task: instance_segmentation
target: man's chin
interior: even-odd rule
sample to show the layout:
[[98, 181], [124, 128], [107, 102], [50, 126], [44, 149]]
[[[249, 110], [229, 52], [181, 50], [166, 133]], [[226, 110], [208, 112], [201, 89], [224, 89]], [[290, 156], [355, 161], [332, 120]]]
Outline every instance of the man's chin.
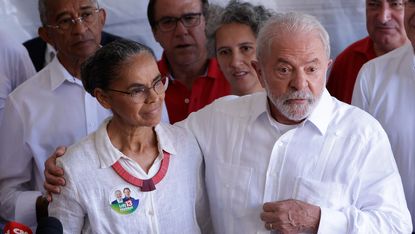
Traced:
[[288, 108], [286, 108], [280, 112], [287, 118], [293, 121], [300, 121], [306, 119], [309, 115], [311, 111], [310, 110], [310, 105], [292, 105]]
[[86, 59], [93, 55], [97, 50], [99, 48], [93, 47], [89, 47], [84, 49], [79, 49], [75, 51], [75, 53], [79, 58], [83, 58]]

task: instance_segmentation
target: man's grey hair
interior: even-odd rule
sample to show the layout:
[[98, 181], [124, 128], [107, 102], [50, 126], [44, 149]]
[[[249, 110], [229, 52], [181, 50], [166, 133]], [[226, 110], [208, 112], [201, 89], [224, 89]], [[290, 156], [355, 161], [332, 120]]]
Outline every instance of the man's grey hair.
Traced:
[[224, 9], [219, 6], [211, 5], [209, 12], [210, 17], [207, 23], [206, 32], [208, 43], [209, 56], [215, 56], [215, 49], [216, 45], [215, 40], [216, 31], [222, 26], [228, 24], [234, 23], [246, 25], [250, 27], [256, 38], [260, 28], [267, 19], [273, 15], [272, 11], [260, 5], [255, 6], [248, 2], [241, 2], [237, 0], [231, 0], [228, 4]]
[[280, 37], [292, 32], [308, 33], [313, 31], [317, 32], [321, 40], [326, 51], [327, 58], [330, 58], [330, 42], [329, 35], [325, 29], [317, 19], [313, 16], [307, 14], [296, 12], [291, 12], [287, 13], [279, 13], [269, 19], [263, 26], [260, 31], [258, 35], [257, 42], [257, 57], [259, 60], [269, 52], [272, 42], [276, 37]]
[[[40, 17], [41, 22], [43, 26], [45, 26], [49, 23], [47, 21], [48, 9], [48, 1], [57, 1], [55, 0], [39, 0], [38, 3], [38, 9]], [[99, 8], [99, 5], [98, 0], [89, 0], [93, 3], [96, 4], [97, 8]]]

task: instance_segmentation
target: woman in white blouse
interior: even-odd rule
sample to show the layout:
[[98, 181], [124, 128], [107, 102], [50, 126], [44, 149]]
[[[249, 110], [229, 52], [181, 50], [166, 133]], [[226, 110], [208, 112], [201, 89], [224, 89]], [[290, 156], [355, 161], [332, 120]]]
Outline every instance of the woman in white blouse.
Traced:
[[160, 122], [163, 102], [167, 85], [167, 78], [161, 76], [153, 52], [149, 48], [141, 44], [127, 40], [119, 40], [105, 46], [83, 64], [81, 75], [85, 89], [98, 100], [101, 105], [113, 112], [113, 116], [105, 121], [97, 131], [74, 145], [68, 148], [64, 156], [58, 159], [58, 165], [64, 168], [66, 184], [59, 195], [53, 195], [53, 201], [49, 206], [49, 214], [59, 219], [63, 225], [64, 233], [192, 233], [209, 232], [211, 227], [203, 179], [203, 162], [201, 152], [194, 138], [181, 128]]

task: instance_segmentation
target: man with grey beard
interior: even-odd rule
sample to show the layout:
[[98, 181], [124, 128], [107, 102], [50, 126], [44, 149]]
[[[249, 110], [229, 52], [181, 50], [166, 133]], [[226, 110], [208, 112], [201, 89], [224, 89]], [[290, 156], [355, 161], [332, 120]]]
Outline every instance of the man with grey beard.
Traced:
[[195, 135], [203, 152], [206, 164], [206, 182], [214, 227], [217, 233], [255, 233], [273, 230], [284, 233], [408, 233], [412, 231], [410, 215], [406, 204], [401, 181], [386, 134], [376, 120], [366, 113], [332, 98], [325, 88], [326, 71], [331, 63], [328, 33], [313, 16], [296, 13], [279, 14], [268, 21], [259, 32], [257, 44], [257, 62], [252, 62], [266, 92], [237, 98], [224, 98], [191, 115], [182, 124]]
[[[225, 97], [190, 115], [185, 121], [177, 123], [193, 133], [203, 153], [206, 166], [205, 177], [213, 226], [216, 233], [268, 233], [272, 230], [281, 233], [409, 233], [412, 229], [411, 218], [406, 204], [401, 181], [386, 133], [375, 119], [361, 110], [341, 102], [331, 97], [325, 87], [326, 72], [331, 62], [330, 57], [329, 37], [326, 31], [314, 17], [298, 13], [287, 13], [274, 16], [262, 27], [257, 40], [257, 61], [253, 64], [266, 91], [241, 97]], [[55, 170], [52, 158], [47, 165], [47, 174]], [[47, 182], [56, 184], [56, 178]]]

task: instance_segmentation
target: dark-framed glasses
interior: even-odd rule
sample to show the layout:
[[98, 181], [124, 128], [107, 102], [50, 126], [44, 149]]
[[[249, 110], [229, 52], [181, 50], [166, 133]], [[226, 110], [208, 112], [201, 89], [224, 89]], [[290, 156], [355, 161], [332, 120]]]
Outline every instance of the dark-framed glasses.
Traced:
[[155, 93], [159, 95], [164, 93], [167, 88], [168, 84], [168, 77], [163, 76], [165, 77], [159, 76], [153, 83], [153, 84], [149, 87], [142, 85], [134, 87], [127, 91], [118, 90], [114, 89], [107, 88], [106, 90], [109, 91], [125, 94], [129, 96], [134, 103], [142, 103], [148, 96], [151, 89], [153, 89]]
[[195, 27], [199, 25], [201, 21], [201, 19], [202, 13], [187, 13], [189, 14], [185, 14], [180, 17], [164, 17], [162, 18], [156, 23], [158, 27], [161, 31], [165, 32], [174, 31], [177, 26], [178, 21], [179, 21], [187, 28]]
[[64, 31], [71, 29], [76, 23], [83, 23], [88, 26], [88, 27], [93, 25], [97, 22], [98, 14], [101, 9], [87, 9], [89, 10], [84, 10], [80, 13], [80, 17], [77, 18], [63, 17], [59, 19], [56, 25], [46, 25], [47, 27], [57, 29]]

